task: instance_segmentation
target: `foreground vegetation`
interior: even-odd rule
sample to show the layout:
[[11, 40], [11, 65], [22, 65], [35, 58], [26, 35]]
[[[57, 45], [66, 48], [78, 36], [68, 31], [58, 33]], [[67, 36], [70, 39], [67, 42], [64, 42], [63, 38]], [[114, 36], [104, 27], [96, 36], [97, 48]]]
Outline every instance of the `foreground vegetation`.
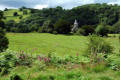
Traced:
[[7, 36], [10, 41], [9, 48], [10, 49], [5, 52], [1, 53], [0, 57], [1, 61], [0, 65], [4, 66], [4, 69], [1, 74], [1, 80], [5, 80], [8, 79], [13, 80], [17, 80], [14, 78], [19, 78], [19, 80], [23, 79], [24, 80], [30, 79], [31, 80], [79, 80], [119, 80], [120, 73], [119, 69], [120, 65], [120, 61], [119, 54], [120, 56], [119, 50], [120, 46], [119, 45], [119, 35], [110, 35], [110, 37], [106, 38], [104, 37], [103, 39], [108, 42], [113, 46], [114, 46], [113, 53], [109, 54], [107, 58], [101, 58], [101, 56], [100, 55], [101, 62], [100, 60], [95, 62], [90, 62], [90, 58], [86, 56], [84, 56], [86, 48], [88, 47], [89, 42], [89, 38], [84, 36], [64, 35], [58, 35], [48, 34], [42, 33], [44, 34], [34, 33], [30, 33], [26, 34], [22, 33], [8, 33]]

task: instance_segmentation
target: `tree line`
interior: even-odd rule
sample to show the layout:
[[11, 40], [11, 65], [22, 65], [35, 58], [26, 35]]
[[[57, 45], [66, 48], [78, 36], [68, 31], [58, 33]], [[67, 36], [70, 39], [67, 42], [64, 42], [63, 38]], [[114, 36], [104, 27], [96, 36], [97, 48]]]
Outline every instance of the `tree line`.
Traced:
[[[7, 32], [18, 32], [23, 33], [34, 32], [51, 33], [64, 34], [68, 34], [70, 33], [74, 23], [75, 19], [77, 20], [79, 24], [79, 28], [77, 32], [75, 33], [79, 34], [86, 35], [94, 33], [101, 34], [102, 36], [108, 33], [119, 33], [120, 27], [120, 6], [115, 4], [116, 5], [109, 5], [105, 3], [103, 4], [89, 4], [76, 7], [75, 7], [71, 9], [63, 9], [62, 7], [58, 6], [55, 8], [45, 8], [41, 10], [40, 10], [29, 8], [23, 7], [25, 8], [21, 8], [18, 10], [22, 11], [22, 9], [29, 9], [31, 14], [32, 15], [24, 19], [20, 19], [22, 20], [18, 23], [17, 24], [14, 20], [10, 20], [5, 23], [5, 26], [1, 26], [5, 28]], [[0, 22], [0, 25], [4, 24], [2, 23], [4, 22]]]

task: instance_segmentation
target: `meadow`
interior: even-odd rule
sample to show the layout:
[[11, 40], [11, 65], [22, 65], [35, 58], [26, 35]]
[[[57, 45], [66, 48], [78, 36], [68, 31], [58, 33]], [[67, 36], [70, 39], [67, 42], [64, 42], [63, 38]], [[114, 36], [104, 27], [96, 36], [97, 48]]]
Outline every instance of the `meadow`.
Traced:
[[[75, 55], [77, 53], [81, 54], [80, 55], [85, 52], [86, 47], [87, 49], [88, 44], [89, 40], [88, 42], [88, 37], [84, 36], [72, 35], [57, 35], [45, 33], [26, 33], [28, 34], [24, 33], [8, 33], [7, 36], [10, 42], [8, 50], [9, 49], [15, 51], [22, 51], [22, 50], [28, 53], [39, 54], [42, 54], [47, 55], [47, 54], [52, 52], [53, 54], [57, 54], [59, 56], [71, 55]], [[108, 34], [110, 35], [108, 36], [112, 36], [112, 37], [105, 38], [104, 39], [108, 42], [114, 47], [114, 51], [115, 53], [119, 53], [120, 47], [119, 35], [117, 33], [117, 37], [114, 37], [113, 38], [113, 35]], [[37, 49], [34, 52], [34, 53], [31, 51], [35, 48]]]
[[[18, 74], [22, 79], [18, 79], [19, 80], [119, 80], [120, 76], [120, 71], [118, 70], [113, 70], [114, 65], [110, 67], [106, 67], [104, 63], [98, 63], [90, 64], [89, 62], [89, 58], [84, 57], [83, 55], [88, 45], [89, 39], [88, 41], [88, 36], [67, 35], [57, 35], [45, 33], [7, 33], [7, 36], [9, 40], [9, 47], [7, 51], [2, 54], [2, 55], [6, 55], [6, 53], [13, 54], [11, 55], [16, 55], [17, 53], [21, 53], [21, 52], [32, 56], [34, 57], [32, 60], [33, 62], [29, 65], [28, 63], [23, 63], [32, 61], [28, 57], [28, 61], [26, 59], [22, 61], [19, 62], [24, 64], [19, 65], [15, 67], [10, 68], [10, 70], [9, 74], [2, 76], [0, 79], [1, 80], [18, 80], [14, 78], [16, 78], [16, 73], [18, 78]], [[112, 57], [113, 55], [112, 61], [112, 62], [120, 64], [119, 56], [117, 57], [114, 56], [119, 55], [120, 44], [119, 39], [119, 34], [115, 35], [110, 34], [109, 37], [104, 37], [104, 39], [110, 43], [114, 48], [113, 52], [115, 53], [110, 55]], [[45, 61], [46, 57], [49, 56], [49, 54], [50, 52], [53, 57], [51, 57], [52, 61], [50, 62], [49, 63]], [[40, 56], [38, 61], [36, 58], [37, 55], [44, 56], [43, 62]], [[8, 61], [6, 61], [12, 65], [13, 61], [9, 59], [10, 56], [7, 57]], [[13, 75], [15, 75], [13, 79], [12, 78]], [[113, 60], [113, 57], [114, 58], [116, 59]], [[77, 55], [78, 53], [78, 57]], [[69, 63], [68, 61], [69, 59]]]

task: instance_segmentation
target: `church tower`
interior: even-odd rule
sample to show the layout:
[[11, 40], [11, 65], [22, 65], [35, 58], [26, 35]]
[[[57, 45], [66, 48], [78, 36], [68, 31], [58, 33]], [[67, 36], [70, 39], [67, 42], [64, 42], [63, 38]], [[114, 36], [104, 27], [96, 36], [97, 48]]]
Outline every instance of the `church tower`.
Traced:
[[72, 32], [75, 32], [73, 33], [77, 32], [78, 28], [78, 24], [77, 20], [75, 20], [74, 25], [73, 29], [72, 27]]

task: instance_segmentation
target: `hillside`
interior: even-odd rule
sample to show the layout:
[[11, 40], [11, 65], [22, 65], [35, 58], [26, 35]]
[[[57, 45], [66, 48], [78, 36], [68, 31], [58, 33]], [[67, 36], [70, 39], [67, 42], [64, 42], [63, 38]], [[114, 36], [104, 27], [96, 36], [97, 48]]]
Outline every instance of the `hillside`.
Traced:
[[[10, 20], [14, 20], [18, 23], [21, 19], [18, 17], [23, 16], [23, 19], [29, 16], [30, 16], [30, 10], [26, 9], [24, 10], [27, 10], [28, 14], [23, 14], [23, 11], [21, 11], [18, 9], [9, 9], [6, 11], [4, 11], [4, 16], [7, 18], [3, 20], [5, 21], [5, 22]], [[18, 14], [18, 16], [13, 16], [14, 12], [17, 12]]]

